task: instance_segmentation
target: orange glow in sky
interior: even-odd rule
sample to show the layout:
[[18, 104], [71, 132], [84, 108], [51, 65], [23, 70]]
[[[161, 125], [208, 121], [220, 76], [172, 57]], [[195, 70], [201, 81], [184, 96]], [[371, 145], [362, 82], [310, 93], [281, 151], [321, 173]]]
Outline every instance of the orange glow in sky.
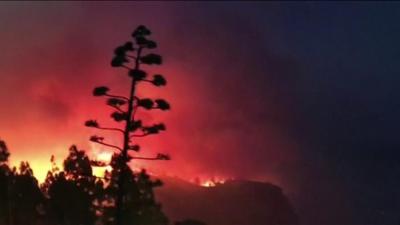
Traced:
[[[12, 16], [3, 25], [1, 38], [4, 45], [2, 49], [0, 72], [0, 138], [6, 142], [11, 152], [10, 163], [17, 166], [20, 161], [29, 161], [35, 175], [41, 182], [45, 179], [47, 172], [51, 167], [50, 156], [54, 156], [60, 168], [72, 144], [86, 151], [90, 158], [105, 161], [109, 160], [113, 150], [92, 145], [87, 139], [94, 134], [104, 136], [109, 143], [119, 144], [121, 137], [111, 132], [97, 132], [83, 126], [85, 120], [93, 119], [108, 127], [116, 125], [110, 118], [112, 111], [105, 103], [105, 99], [92, 97], [93, 87], [105, 85], [110, 87], [113, 94], [126, 95], [129, 91], [129, 78], [124, 70], [112, 68], [110, 63], [115, 47], [131, 39], [130, 34], [139, 23], [145, 23], [153, 32], [152, 37], [160, 45], [153, 51], [162, 55], [164, 63], [160, 66], [148, 66], [144, 69], [151, 75], [161, 73], [168, 81], [167, 87], [157, 88], [145, 83], [138, 88], [138, 97], [163, 98], [171, 103], [170, 112], [142, 112], [137, 115], [146, 124], [165, 123], [168, 131], [140, 140], [141, 156], [150, 157], [162, 152], [171, 155], [172, 161], [153, 162], [134, 161], [131, 165], [139, 169], [144, 167], [155, 174], [178, 176], [187, 180], [197, 177], [212, 177], [216, 175], [229, 177], [258, 178], [284, 177], [285, 172], [284, 165], [291, 165], [298, 160], [296, 153], [296, 143], [291, 140], [284, 123], [290, 123], [290, 110], [275, 97], [258, 99], [261, 89], [254, 88], [255, 82], [244, 85], [243, 74], [251, 74], [257, 66], [252, 60], [230, 67], [231, 60], [243, 60], [240, 50], [237, 55], [233, 50], [238, 50], [236, 41], [199, 35], [198, 31], [212, 31], [209, 23], [195, 31], [189, 26], [183, 26], [187, 31], [175, 30], [176, 16], [174, 12], [162, 9], [157, 16], [163, 19], [146, 18], [153, 13], [133, 14], [130, 8], [115, 12], [106, 7], [99, 11], [71, 4], [67, 9], [32, 6], [27, 7], [22, 20], [13, 13], [3, 14]], [[265, 96], [275, 96], [273, 82], [266, 82], [262, 89]], [[94, 168], [94, 173], [99, 176], [105, 168]], [[29, 29], [30, 39], [24, 38]], [[58, 25], [51, 23], [54, 18]], [[281, 72], [278, 67], [274, 73]], [[203, 185], [212, 185], [208, 181]]]

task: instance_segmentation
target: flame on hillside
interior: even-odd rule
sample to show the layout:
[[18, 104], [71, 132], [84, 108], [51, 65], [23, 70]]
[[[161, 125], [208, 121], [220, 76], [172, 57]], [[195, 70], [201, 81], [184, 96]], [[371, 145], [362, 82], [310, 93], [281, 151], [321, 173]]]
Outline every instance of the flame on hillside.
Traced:
[[104, 177], [104, 175], [106, 171], [110, 171], [112, 169], [110, 165], [108, 164], [112, 161], [111, 160], [113, 153], [112, 151], [102, 150], [92, 145], [92, 152], [95, 163], [96, 162], [100, 164], [104, 164], [104, 166], [93, 166], [92, 164], [93, 173], [95, 176], [100, 177]]
[[214, 187], [221, 184], [224, 184], [228, 179], [220, 177], [213, 177], [209, 178], [204, 178], [206, 179], [197, 178], [193, 180], [191, 180], [191, 182], [200, 186], [205, 187]]

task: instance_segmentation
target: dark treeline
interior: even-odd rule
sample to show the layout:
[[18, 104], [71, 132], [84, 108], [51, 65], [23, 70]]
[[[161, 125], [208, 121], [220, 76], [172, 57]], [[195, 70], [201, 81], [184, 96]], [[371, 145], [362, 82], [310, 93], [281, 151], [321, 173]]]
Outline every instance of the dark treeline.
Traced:
[[[117, 183], [118, 174], [114, 172], [118, 166], [118, 154], [113, 155], [111, 162], [112, 170], [105, 173], [104, 177], [96, 177], [93, 173], [90, 159], [83, 150], [79, 150], [76, 146], [70, 147], [68, 156], [63, 160], [63, 168], [58, 168], [52, 156], [52, 168], [48, 173], [44, 183], [39, 184], [28, 162], [21, 162], [18, 168], [9, 166], [8, 159], [10, 154], [4, 141], [0, 141], [0, 225], [111, 225], [115, 224], [117, 189]], [[144, 171], [136, 172], [127, 167], [129, 175], [124, 189], [124, 196], [125, 204], [123, 210], [123, 220], [126, 225], [166, 225], [171, 223], [162, 211], [161, 206], [155, 199], [153, 188], [163, 185], [160, 180], [154, 180]], [[181, 225], [200, 225], [204, 223], [193, 220], [188, 220], [174, 223]]]
[[[112, 159], [112, 171], [105, 173], [104, 178], [98, 178], [93, 174], [89, 159], [85, 152], [73, 146], [69, 149], [69, 153], [63, 164], [63, 168], [59, 169], [54, 163], [52, 170], [48, 172], [45, 182], [40, 185], [34, 176], [28, 162], [21, 162], [19, 168], [10, 168], [8, 161], [9, 152], [4, 142], [0, 142], [0, 224], [20, 225], [37, 224], [84, 225], [97, 224], [112, 225], [115, 219], [115, 207], [117, 174], [113, 172], [119, 164], [115, 163], [118, 159], [116, 154]], [[151, 180], [145, 171], [135, 172], [129, 169], [129, 176], [124, 195], [126, 202], [123, 212], [125, 224], [168, 224], [168, 220], [161, 210], [161, 206], [155, 201], [153, 188], [162, 185], [160, 180]]]

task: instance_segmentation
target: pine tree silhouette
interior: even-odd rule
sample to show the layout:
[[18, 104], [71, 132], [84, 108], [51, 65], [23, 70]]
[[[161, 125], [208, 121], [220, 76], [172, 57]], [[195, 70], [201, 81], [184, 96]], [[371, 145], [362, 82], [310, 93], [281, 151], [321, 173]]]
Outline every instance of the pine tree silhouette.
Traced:
[[28, 162], [21, 162], [18, 171], [14, 168], [9, 191], [10, 199], [11, 204], [10, 205], [11, 214], [10, 212], [10, 224], [15, 225], [35, 224], [39, 219], [40, 215], [40, 211], [43, 207], [44, 201], [44, 197], [39, 187], [38, 180], [34, 177], [33, 172]]
[[114, 145], [106, 142], [104, 137], [95, 135], [90, 138], [91, 141], [108, 147], [116, 150], [111, 163], [113, 170], [107, 175], [110, 182], [107, 191], [111, 203], [104, 212], [106, 216], [115, 213], [115, 217], [110, 216], [108, 223], [117, 225], [134, 224], [138, 224], [142, 225], [149, 224], [159, 225], [168, 223], [168, 221], [161, 211], [160, 206], [154, 200], [153, 188], [160, 185], [161, 181], [151, 181], [145, 171], [138, 173], [133, 172], [129, 167], [128, 163], [133, 160], [170, 160], [168, 155], [159, 153], [154, 157], [144, 157], [131, 154], [140, 152], [140, 146], [135, 142], [135, 138], [143, 137], [157, 134], [166, 129], [165, 125], [162, 123], [147, 125], [135, 117], [136, 113], [139, 109], [150, 110], [170, 110], [170, 105], [166, 100], [162, 99], [139, 98], [136, 94], [139, 84], [146, 83], [159, 87], [166, 85], [166, 80], [162, 75], [157, 74], [149, 78], [147, 73], [141, 68], [144, 65], [160, 65], [162, 62], [162, 58], [159, 54], [150, 53], [144, 54], [145, 51], [155, 49], [158, 44], [154, 41], [147, 38], [152, 34], [149, 29], [142, 25], [135, 29], [132, 34], [133, 42], [127, 42], [114, 50], [114, 57], [111, 62], [111, 67], [126, 69], [130, 82], [130, 90], [128, 96], [116, 95], [110, 93], [110, 88], [105, 86], [96, 87], [93, 91], [93, 96], [107, 97], [107, 105], [116, 110], [111, 114], [111, 118], [118, 123], [122, 123], [123, 128], [115, 127], [103, 127], [95, 120], [89, 120], [85, 122], [85, 126], [97, 129], [118, 132], [122, 135], [122, 146]]
[[[144, 170], [138, 173], [133, 171], [127, 166], [120, 163], [120, 156], [116, 154], [112, 157], [111, 165], [114, 169], [107, 173], [105, 177], [108, 184], [105, 188], [103, 198], [103, 202], [108, 203], [112, 202], [118, 197], [119, 189], [119, 176], [122, 171], [125, 175], [125, 179], [122, 192], [124, 193], [124, 206], [121, 213], [121, 219], [123, 224], [157, 225], [168, 224], [168, 219], [163, 213], [160, 205], [155, 200], [153, 189], [161, 185], [161, 181], [158, 180], [152, 181]], [[105, 204], [102, 209], [102, 220], [103, 224], [111, 225], [115, 224], [115, 216], [118, 209], [113, 205]]]
[[[94, 225], [97, 219], [96, 216], [96, 204], [94, 204], [97, 197], [102, 191], [103, 183], [95, 177], [93, 176], [89, 158], [88, 157], [83, 150], [78, 150], [76, 146], [70, 146], [69, 153], [63, 164], [63, 171], [61, 171], [53, 164], [53, 169], [49, 172], [43, 185], [42, 186], [42, 190], [46, 195], [47, 199], [45, 207], [46, 219], [49, 224], [58, 224], [65, 225], [69, 224], [84, 225]], [[54, 161], [54, 157], [52, 157], [52, 164]]]
[[38, 183], [28, 162], [21, 162], [19, 168], [15, 168], [10, 169], [8, 165], [8, 158], [10, 154], [4, 141], [0, 140], [0, 224], [15, 225], [34, 224], [40, 220], [40, 211], [43, 207], [44, 199], [42, 192], [40, 190]]
[[5, 142], [1, 140], [0, 141], [0, 204], [0, 224], [9, 224], [9, 219], [10, 221], [9, 214], [10, 216], [9, 203], [9, 190], [11, 175], [11, 171], [8, 165], [8, 162], [9, 152]]

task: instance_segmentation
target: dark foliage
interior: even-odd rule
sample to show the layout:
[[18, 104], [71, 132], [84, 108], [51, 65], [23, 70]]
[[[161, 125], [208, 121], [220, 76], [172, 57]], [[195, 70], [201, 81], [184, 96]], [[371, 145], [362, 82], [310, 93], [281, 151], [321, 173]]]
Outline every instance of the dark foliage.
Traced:
[[[142, 25], [137, 27], [132, 34], [133, 42], [128, 42], [115, 48], [114, 52], [114, 56], [111, 62], [111, 67], [120, 67], [126, 69], [130, 79], [131, 89], [129, 96], [120, 96], [108, 93], [109, 89], [104, 87], [99, 87], [95, 89], [94, 96], [108, 96], [107, 105], [118, 110], [111, 114], [112, 119], [117, 122], [124, 124], [124, 128], [108, 128], [100, 127], [96, 120], [90, 120], [85, 123], [86, 126], [104, 130], [111, 130], [123, 133], [123, 142], [122, 146], [117, 146], [105, 143], [104, 138], [96, 135], [92, 136], [90, 140], [96, 143], [119, 150], [114, 155], [110, 164], [113, 170], [106, 174], [105, 180], [107, 184], [104, 193], [104, 199], [96, 201], [102, 208], [102, 224], [109, 224], [123, 225], [127, 224], [148, 225], [161, 225], [168, 224], [168, 220], [162, 212], [161, 207], [155, 200], [153, 190], [154, 187], [160, 186], [161, 182], [157, 181], [152, 181], [145, 171], [139, 173], [131, 170], [127, 164], [134, 159], [159, 160], [168, 160], [171, 158], [166, 154], [158, 154], [154, 157], [142, 157], [129, 155], [130, 152], [138, 152], [141, 148], [133, 138], [138, 137], [143, 137], [151, 134], [155, 134], [165, 130], [165, 125], [161, 123], [150, 126], [143, 126], [142, 121], [135, 119], [136, 112], [141, 108], [148, 110], [156, 109], [167, 110], [171, 107], [168, 102], [162, 99], [153, 100], [148, 98], [141, 98], [137, 97], [136, 93], [141, 82], [145, 82], [150, 83], [157, 87], [166, 85], [166, 80], [161, 74], [154, 75], [152, 80], [147, 80], [147, 73], [141, 69], [141, 65], [160, 65], [162, 62], [162, 58], [159, 54], [152, 53], [142, 54], [146, 50], [155, 49], [158, 44], [154, 41], [147, 38], [152, 32], [146, 27]], [[92, 161], [91, 164], [102, 165], [97, 162]]]
[[153, 64], [160, 65], [162, 62], [162, 57], [160, 55], [154, 54], [147, 54], [149, 55], [142, 56], [140, 59], [140, 60], [142, 63], [151, 65]]
[[94, 177], [92, 173], [91, 161], [83, 150], [78, 150], [76, 146], [72, 146], [69, 150], [69, 154], [63, 164], [63, 171], [59, 172], [55, 170], [49, 172], [45, 182], [42, 186], [42, 189], [46, 196], [45, 213], [46, 211], [46, 222], [50, 224], [72, 224], [91, 225], [97, 222], [96, 211], [100, 210], [98, 205], [94, 204], [95, 200], [101, 196], [103, 189], [103, 183]]
[[99, 127], [99, 126], [96, 120], [89, 120], [85, 122], [85, 126], [90, 127]]
[[93, 93], [94, 96], [101, 96], [106, 95], [109, 90], [109, 88], [105, 86], [102, 86], [94, 88]]
[[[157, 225], [168, 224], [168, 218], [162, 213], [160, 204], [156, 202], [153, 190], [153, 188], [161, 185], [161, 182], [157, 180], [155, 181], [151, 180], [145, 171], [142, 171], [138, 173], [133, 171], [127, 166], [122, 164], [123, 160], [120, 155], [115, 154], [112, 159], [111, 163], [113, 170], [105, 175], [109, 184], [104, 190], [105, 201], [114, 203], [118, 197], [119, 187], [119, 177], [121, 173], [124, 174], [125, 181], [122, 187], [124, 192], [124, 206], [122, 216], [123, 224]], [[102, 224], [114, 224], [116, 212], [116, 208], [111, 205], [109, 206], [104, 206], [103, 209], [104, 216], [102, 218]]]
[[10, 204], [9, 195], [9, 188], [11, 183], [12, 175], [11, 171], [7, 164], [9, 155], [9, 152], [7, 147], [4, 141], [0, 140], [0, 204], [0, 224], [5, 224], [9, 223], [10, 218], [9, 217], [9, 202]]
[[142, 126], [142, 130], [143, 130], [145, 134], [156, 134], [160, 132], [161, 131], [165, 131], [166, 129], [165, 125], [162, 123], [158, 123], [160, 124], [155, 124], [151, 126], [143, 127]]
[[157, 74], [153, 76], [153, 78], [152, 83], [156, 86], [164, 86], [168, 83], [167, 82], [163, 76], [159, 74]]
[[112, 118], [117, 122], [125, 121], [127, 117], [126, 113], [118, 112], [113, 112], [111, 115]]
[[44, 203], [44, 197], [39, 188], [37, 180], [35, 178], [28, 162], [21, 162], [19, 169], [14, 168], [10, 169], [7, 163], [9, 154], [5, 142], [0, 140], [0, 157], [3, 161], [0, 161], [0, 224], [6, 224], [21, 225], [39, 223]]
[[133, 120], [130, 124], [129, 130], [132, 132], [134, 132], [138, 129], [142, 127], [142, 121], [140, 120], [135, 120], [134, 122]]
[[148, 110], [152, 109], [153, 105], [154, 105], [154, 103], [151, 99], [147, 98], [142, 99], [138, 100], [138, 106], [140, 106]]
[[8, 158], [10, 154], [9, 155], [8, 149], [5, 142], [1, 140], [0, 141], [0, 163], [3, 163], [8, 161]]
[[168, 110], [170, 109], [170, 105], [166, 100], [162, 99], [156, 99], [155, 102], [157, 104], [157, 108], [158, 108], [162, 110]]
[[118, 107], [123, 105], [126, 104], [126, 101], [118, 98], [110, 98], [107, 100], [107, 104], [111, 106], [116, 106]]
[[133, 69], [129, 71], [129, 76], [133, 78], [134, 80], [139, 81], [144, 79], [145, 77], [146, 79], [147, 73], [145, 71], [137, 69]]

